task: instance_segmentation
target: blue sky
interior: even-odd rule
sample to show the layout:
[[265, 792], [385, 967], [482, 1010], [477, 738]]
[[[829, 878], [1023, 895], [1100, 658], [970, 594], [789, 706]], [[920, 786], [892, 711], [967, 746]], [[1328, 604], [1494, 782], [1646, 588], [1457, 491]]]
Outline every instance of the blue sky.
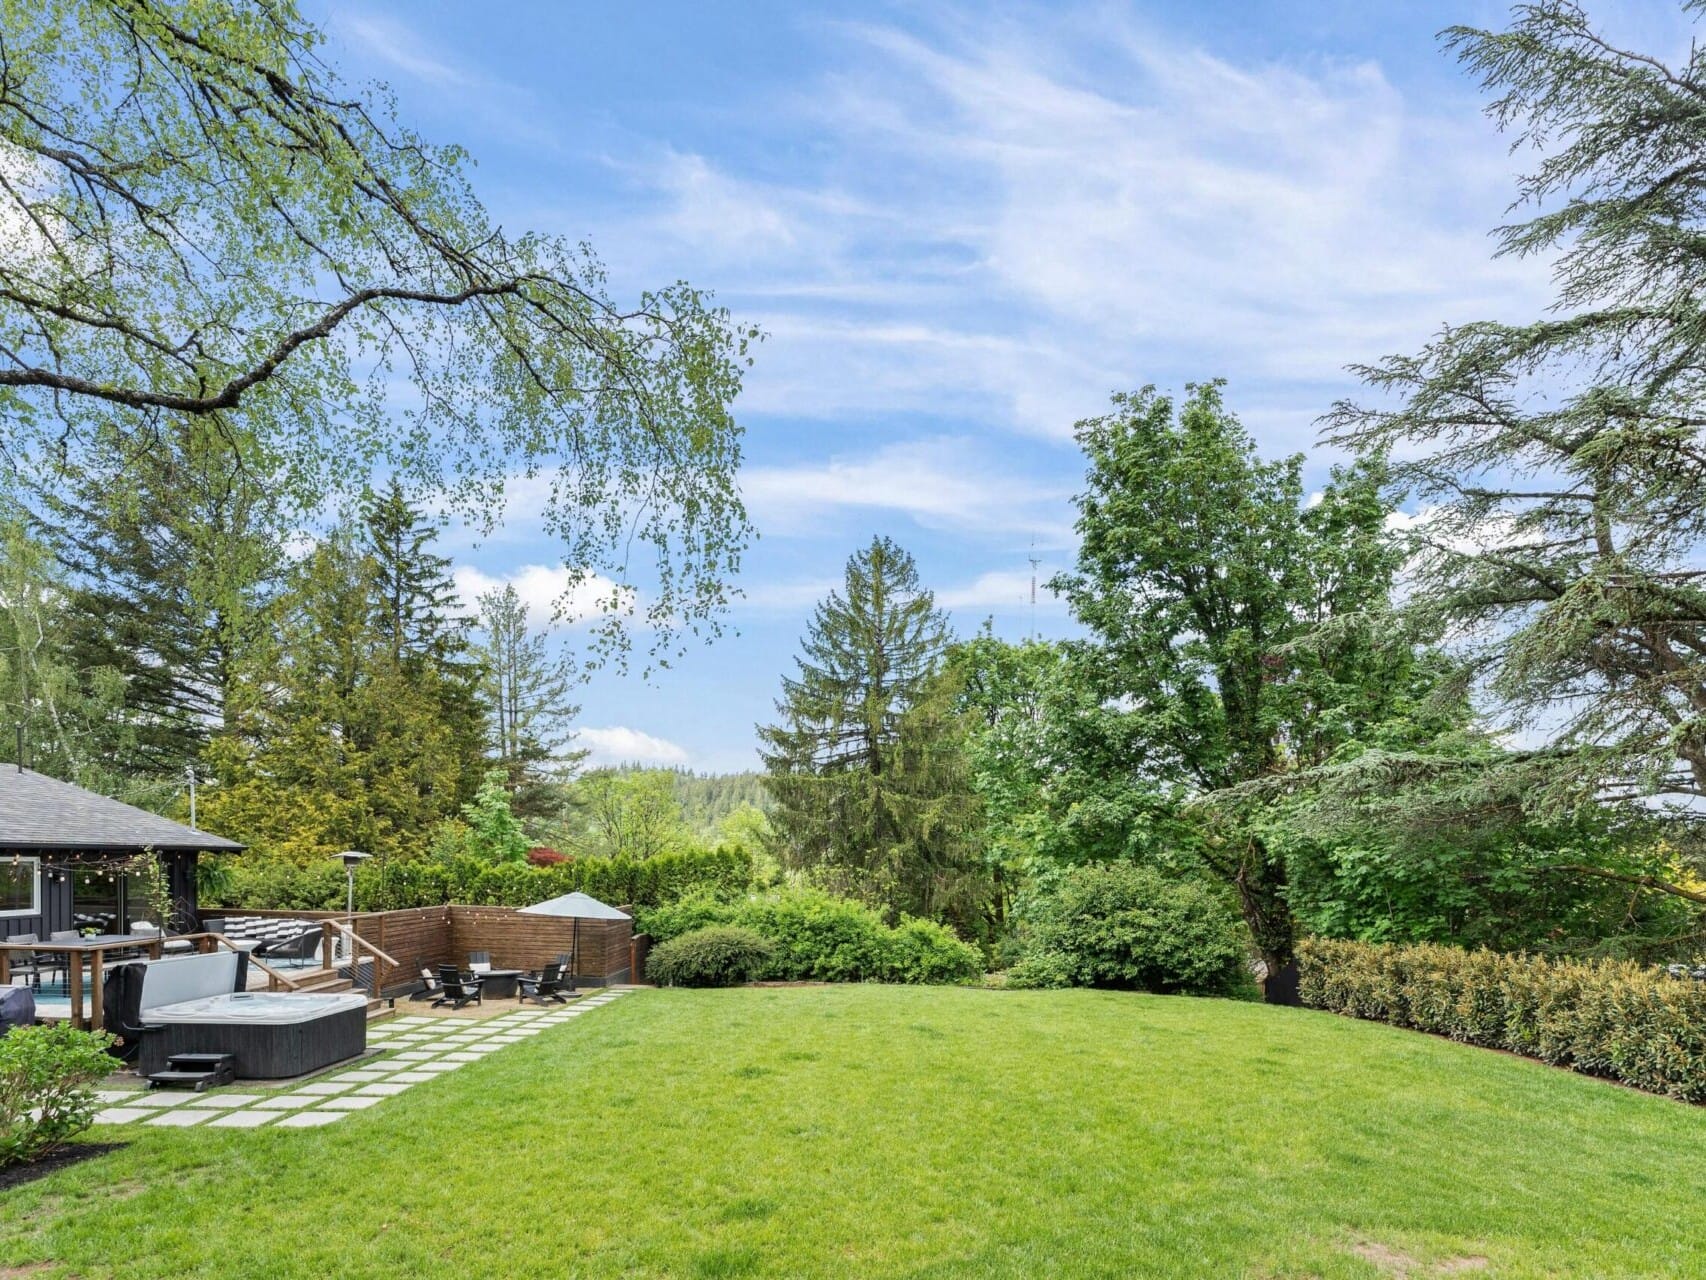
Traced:
[[[346, 77], [386, 81], [404, 119], [434, 141], [463, 143], [477, 161], [473, 183], [507, 230], [537, 229], [591, 240], [618, 296], [685, 277], [768, 334], [736, 410], [747, 431], [743, 489], [761, 537], [748, 556], [728, 635], [647, 682], [601, 674], [581, 691], [583, 740], [601, 761], [637, 759], [715, 771], [755, 765], [753, 723], [765, 718], [814, 604], [839, 578], [847, 554], [881, 532], [905, 545], [964, 633], [988, 618], [1010, 639], [1028, 634], [1031, 544], [1045, 578], [1072, 560], [1071, 499], [1083, 471], [1070, 432], [1115, 390], [1226, 376], [1231, 402], [1268, 453], [1306, 451], [1318, 479], [1334, 459], [1315, 445], [1315, 417], [1356, 386], [1344, 366], [1417, 346], [1444, 321], [1533, 317], [1547, 296], [1543, 264], [1491, 260], [1488, 231], [1503, 218], [1520, 162], [1481, 114], [1481, 98], [1433, 38], [1448, 22], [1503, 25], [1505, 6], [1338, 3], [983, 6], [848, 4], [427, 4], [310, 4]], [[546, 619], [560, 574], [552, 545], [518, 519], [483, 544], [452, 540], [465, 590], [512, 579]], [[1673, 7], [1618, 6], [1612, 33], [1658, 51], [1683, 37]], [[1069, 632], [1065, 610], [1044, 595], [1035, 622], [1044, 636]]]

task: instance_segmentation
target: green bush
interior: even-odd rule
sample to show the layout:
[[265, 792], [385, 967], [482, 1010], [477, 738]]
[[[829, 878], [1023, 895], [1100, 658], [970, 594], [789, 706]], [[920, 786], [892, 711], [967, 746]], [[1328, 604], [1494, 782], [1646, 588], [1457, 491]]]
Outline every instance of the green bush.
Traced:
[[964, 982], [981, 976], [985, 968], [982, 953], [974, 946], [960, 939], [952, 930], [937, 922], [923, 919], [903, 918], [901, 924], [890, 932], [885, 970], [887, 981], [903, 983], [938, 984]]
[[769, 940], [748, 929], [728, 926], [713, 926], [687, 932], [655, 947], [647, 958], [647, 977], [659, 986], [725, 987], [752, 981], [772, 960], [776, 949]]
[[0, 1038], [0, 1168], [44, 1157], [90, 1126], [99, 1104], [91, 1087], [119, 1065], [106, 1049], [114, 1042], [106, 1033], [88, 1033], [62, 1025], [15, 1028]]
[[1233, 995], [1251, 986], [1246, 932], [1228, 905], [1210, 887], [1194, 880], [1171, 879], [1153, 869], [1130, 862], [1081, 866], [1065, 874], [1053, 891], [1031, 905], [1022, 924], [1023, 956], [1009, 973], [1009, 986], [1089, 986], [1204, 995]]
[[770, 980], [842, 982], [871, 981], [934, 983], [965, 981], [983, 972], [982, 954], [939, 923], [904, 918], [899, 928], [888, 928], [876, 912], [855, 901], [839, 898], [815, 889], [789, 888], [733, 900], [702, 892], [641, 913], [638, 927], [659, 943], [714, 925], [736, 926], [751, 930], [775, 944], [775, 953], [761, 976]]
[[1475, 1045], [1501, 1049], [1684, 1100], [1706, 1102], [1706, 983], [1671, 978], [1662, 970], [1622, 961], [1573, 961], [1424, 944], [1396, 946], [1308, 938], [1298, 948], [1300, 996], [1311, 1007], [1435, 1033]]

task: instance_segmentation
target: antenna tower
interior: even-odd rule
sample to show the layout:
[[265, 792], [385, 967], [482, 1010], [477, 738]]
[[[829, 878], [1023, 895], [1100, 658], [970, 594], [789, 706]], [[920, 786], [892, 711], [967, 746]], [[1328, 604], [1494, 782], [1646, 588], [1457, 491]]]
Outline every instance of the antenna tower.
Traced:
[[1034, 642], [1037, 638], [1037, 571], [1041, 561], [1035, 554], [1035, 540], [1034, 535], [1031, 540], [1031, 553], [1029, 557], [1031, 567], [1030, 588], [1031, 638]]

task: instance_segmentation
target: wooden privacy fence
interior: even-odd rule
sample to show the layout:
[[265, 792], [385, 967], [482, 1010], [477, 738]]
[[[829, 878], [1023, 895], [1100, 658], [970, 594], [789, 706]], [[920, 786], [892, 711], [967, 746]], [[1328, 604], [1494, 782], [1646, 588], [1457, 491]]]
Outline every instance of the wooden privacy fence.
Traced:
[[[526, 914], [509, 907], [449, 905], [364, 913], [230, 910], [229, 916], [291, 917], [310, 922], [330, 921], [353, 925], [354, 934], [386, 957], [374, 960], [378, 989], [396, 989], [418, 980], [420, 969], [446, 964], [466, 965], [470, 952], [487, 951], [495, 969], [537, 970], [574, 949], [575, 921], [566, 918]], [[580, 921], [575, 979], [591, 984], [631, 981], [634, 977], [634, 936], [632, 921]]]

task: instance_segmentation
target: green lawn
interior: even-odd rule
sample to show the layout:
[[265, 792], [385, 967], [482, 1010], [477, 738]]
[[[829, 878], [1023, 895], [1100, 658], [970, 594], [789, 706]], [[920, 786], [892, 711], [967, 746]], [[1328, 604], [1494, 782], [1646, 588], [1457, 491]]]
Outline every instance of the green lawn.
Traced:
[[1511, 1058], [1324, 1014], [1233, 1003], [1097, 993], [838, 987], [636, 994], [321, 1130], [100, 1129], [129, 1147], [0, 1196], [0, 1267], [58, 1262], [29, 1276], [140, 1277], [748, 1276], [1569, 1277], [1706, 1276], [1706, 1112]]

